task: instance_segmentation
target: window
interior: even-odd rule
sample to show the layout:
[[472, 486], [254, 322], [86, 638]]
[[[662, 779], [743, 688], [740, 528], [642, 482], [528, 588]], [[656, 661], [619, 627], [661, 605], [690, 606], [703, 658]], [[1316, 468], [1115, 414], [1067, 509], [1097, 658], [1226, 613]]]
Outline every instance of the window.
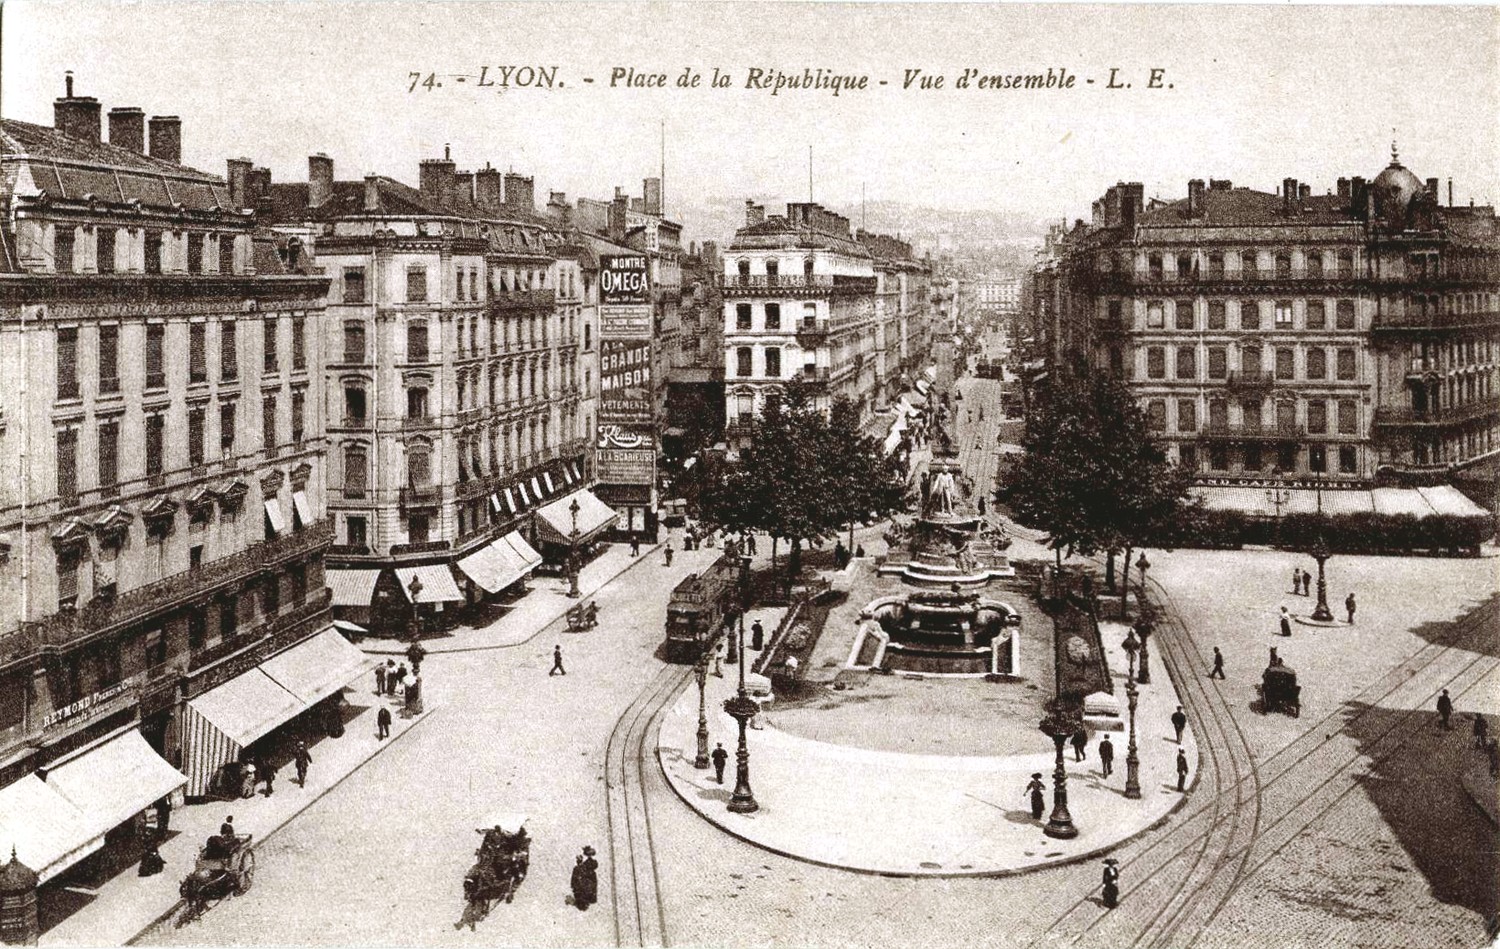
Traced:
[[231, 638], [236, 632], [238, 621], [238, 593], [231, 592], [223, 595], [219, 602], [219, 629], [220, 637], [224, 639]]
[[292, 325], [293, 370], [301, 370], [306, 368], [305, 321], [301, 318], [293, 317]]
[[1276, 456], [1276, 466], [1279, 471], [1290, 473], [1295, 472], [1297, 468], [1298, 449], [1295, 443], [1286, 442], [1278, 445]]
[[1263, 466], [1263, 459], [1262, 446], [1257, 443], [1249, 443], [1244, 447], [1243, 464], [1244, 469], [1248, 471], [1260, 471]]
[[1190, 347], [1177, 347], [1175, 355], [1175, 364], [1176, 378], [1182, 380], [1191, 380], [1196, 378], [1196, 351]]
[[305, 414], [306, 393], [304, 389], [297, 389], [291, 393], [291, 441], [295, 444], [301, 444], [305, 433]]
[[781, 309], [779, 303], [765, 303], [765, 328], [768, 330], [779, 330], [781, 327]]
[[1324, 473], [1327, 469], [1326, 448], [1321, 445], [1311, 445], [1308, 450], [1308, 468], [1310, 472], [1319, 473]]
[[1277, 277], [1283, 279], [1290, 278], [1292, 274], [1292, 262], [1290, 254], [1277, 254], [1275, 258], [1275, 272]]
[[1147, 377], [1151, 379], [1165, 379], [1165, 350], [1161, 347], [1149, 347], [1146, 352], [1147, 360]]
[[1308, 349], [1306, 356], [1306, 374], [1308, 379], [1317, 380], [1327, 379], [1327, 364], [1326, 351], [1320, 348]]
[[408, 446], [407, 454], [408, 482], [411, 486], [426, 486], [431, 483], [430, 452], [425, 446], [419, 445]]
[[1243, 300], [1240, 305], [1240, 326], [1242, 330], [1255, 330], [1260, 328], [1259, 304], [1253, 300]]
[[1294, 351], [1289, 348], [1277, 348], [1275, 352], [1275, 377], [1282, 380], [1294, 378]]
[[1309, 251], [1306, 255], [1306, 271], [1308, 276], [1312, 278], [1322, 278], [1324, 269], [1322, 251]]
[[1209, 466], [1211, 470], [1218, 471], [1227, 471], [1229, 467], [1229, 459], [1227, 447], [1220, 445], [1213, 445], [1209, 452]]
[[1241, 350], [1241, 372], [1247, 376], [1259, 374], [1262, 370], [1261, 351], [1259, 347], [1247, 346]]
[[748, 347], [740, 347], [736, 349], [737, 369], [737, 375], [741, 377], [748, 377], [753, 375], [752, 360], [752, 350]]
[[236, 413], [236, 402], [224, 402], [219, 405], [220, 443], [221, 457], [229, 457], [233, 454], [235, 439]]
[[1314, 434], [1326, 434], [1328, 425], [1327, 403], [1322, 400], [1312, 400], [1307, 403], [1307, 432]]
[[1176, 300], [1174, 318], [1174, 325], [1177, 330], [1191, 330], [1195, 328], [1195, 324], [1193, 308], [1193, 300]]
[[278, 337], [278, 318], [274, 316], [267, 316], [262, 320], [263, 332], [263, 368], [266, 373], [273, 373], [279, 371]]
[[1354, 256], [1352, 250], [1340, 250], [1337, 256], [1337, 267], [1339, 276], [1343, 277], [1352, 276]]
[[779, 277], [779, 262], [774, 259], [767, 259], [765, 263], [765, 267], [768, 285], [777, 285]]
[[1208, 375], [1209, 379], [1222, 380], [1227, 378], [1227, 350], [1223, 347], [1209, 347], [1208, 352]]
[[1147, 406], [1148, 429], [1153, 432], [1161, 432], [1165, 430], [1166, 422], [1166, 404], [1164, 400], [1156, 399], [1149, 402]]
[[145, 472], [148, 477], [160, 477], [164, 466], [164, 439], [165, 417], [159, 413], [145, 417], [145, 439], [146, 449]]
[[410, 543], [416, 544], [427, 543], [430, 531], [428, 515], [420, 513], [409, 513], [408, 518], [408, 539]]
[[237, 379], [238, 373], [237, 344], [237, 324], [233, 321], [223, 321], [219, 325], [221, 364], [221, 382], [227, 382]]
[[203, 270], [204, 246], [204, 235], [199, 233], [189, 233], [187, 240], [187, 262], [188, 272], [194, 274], [201, 274]]
[[1208, 259], [1208, 270], [1210, 279], [1222, 279], [1225, 265], [1223, 253], [1211, 253]]
[[1122, 301], [1116, 299], [1112, 299], [1107, 302], [1107, 321], [1110, 326], [1119, 327], [1123, 324], [1122, 311]]
[[73, 503], [77, 498], [77, 429], [66, 428], [56, 431], [56, 487], [58, 496], [65, 503]]
[[428, 298], [427, 289], [427, 272], [424, 266], [407, 267], [406, 278], [406, 302], [426, 302]]
[[162, 274], [163, 233], [159, 231], [149, 230], [145, 232], [144, 245], [144, 266], [146, 274]]
[[1153, 281], [1161, 281], [1163, 278], [1163, 265], [1161, 253], [1150, 253], [1148, 260], [1148, 268], [1149, 278]]
[[1216, 399], [1209, 402], [1209, 424], [1210, 428], [1222, 430], [1228, 427], [1228, 403], [1221, 399]]
[[188, 443], [189, 465], [194, 466], [202, 465], [205, 460], [205, 444], [206, 408], [199, 406], [194, 406], [188, 410]]
[[97, 461], [99, 485], [108, 494], [118, 483], [119, 422], [113, 420], [101, 423], [98, 427], [98, 444]]
[[1262, 426], [1263, 406], [1262, 401], [1258, 399], [1242, 401], [1241, 406], [1242, 423], [1246, 428], [1257, 429]]
[[1323, 300], [1308, 300], [1306, 306], [1305, 328], [1309, 330], [1321, 330], [1326, 328], [1326, 317], [1325, 304]]
[[261, 585], [261, 592], [262, 614], [268, 618], [279, 614], [281, 601], [279, 584], [280, 580], [279, 575], [273, 574], [263, 578]]
[[1178, 446], [1178, 450], [1180, 466], [1190, 471], [1197, 471], [1198, 461], [1196, 446], [1185, 443]]
[[765, 376], [778, 379], [781, 375], [781, 350], [777, 347], [769, 347], [765, 349]]
[[190, 649], [195, 650], [201, 649], [206, 642], [207, 634], [206, 612], [200, 608], [188, 612], [188, 642]]
[[352, 547], [362, 548], [367, 546], [367, 519], [363, 516], [348, 515], [346, 519], [346, 544]]
[[1355, 329], [1355, 319], [1354, 300], [1338, 300], [1336, 310], [1336, 328], [1341, 329]]
[[1226, 306], [1224, 301], [1210, 301], [1208, 305], [1208, 330], [1226, 330]]
[[277, 396], [273, 394], [268, 394], [263, 397], [262, 416], [262, 436], [264, 450], [273, 451], [277, 445]]
[[424, 419], [428, 417], [428, 389], [424, 386], [415, 385], [407, 387], [407, 408], [406, 417], [410, 419]]
[[356, 499], [365, 497], [368, 481], [367, 449], [361, 445], [347, 445], [344, 451], [344, 479], [343, 490], [345, 498]]
[[1179, 432], [1190, 433], [1197, 431], [1196, 402], [1190, 399], [1182, 399], [1177, 401], [1177, 427]]
[[1357, 403], [1353, 400], [1338, 400], [1337, 405], [1337, 429], [1339, 434], [1353, 435], [1357, 433]]
[[345, 321], [343, 335], [343, 362], [359, 364], [366, 362], [366, 337], [364, 323], [357, 321]]
[[206, 357], [206, 323], [191, 323], [189, 327], [189, 383], [199, 383], [207, 381]]
[[164, 361], [165, 325], [161, 323], [153, 323], [147, 325], [146, 354], [146, 385], [148, 389], [165, 387]]
[[1344, 381], [1348, 381], [1356, 379], [1355, 349], [1339, 349], [1336, 356], [1337, 362], [1337, 379]]
[[1194, 268], [1191, 254], [1187, 253], [1179, 253], [1176, 257], [1176, 264], [1178, 279], [1187, 279], [1192, 275]]
[[78, 331], [76, 327], [60, 328], [56, 331], [56, 367], [57, 399], [76, 399], [80, 395], [77, 371], [77, 355]]
[[749, 331], [752, 327], [752, 306], [749, 304], [737, 304], [736, 309], [736, 330]]
[[1352, 446], [1343, 446], [1338, 449], [1338, 458], [1339, 472], [1342, 474], [1353, 474], [1357, 473], [1357, 456], [1356, 449]]
[[1294, 324], [1293, 317], [1293, 306], [1291, 300], [1276, 301], [1275, 308], [1275, 325], [1276, 329], [1288, 330], [1292, 329]]
[[429, 341], [428, 327], [425, 320], [413, 320], [407, 324], [407, 361], [411, 363], [425, 363], [429, 361]]
[[102, 227], [97, 230], [97, 250], [96, 257], [98, 274], [111, 274], [116, 272], [116, 232], [115, 228]]
[[1164, 304], [1159, 301], [1150, 301], [1147, 305], [1147, 322], [1146, 324], [1148, 329], [1160, 329], [1164, 327]]
[[72, 273], [75, 269], [74, 263], [75, 251], [75, 228], [59, 225], [55, 227], [54, 242], [54, 268], [57, 273]]
[[1283, 432], [1290, 432], [1296, 429], [1296, 406], [1294, 402], [1288, 400], [1275, 403], [1276, 427]]
[[344, 423], [348, 426], [362, 425], [366, 419], [366, 394], [364, 388], [358, 385], [345, 385], [344, 390]]
[[220, 235], [217, 240], [218, 252], [218, 269], [221, 275], [229, 275], [235, 272], [234, 256], [235, 238], [231, 235]]

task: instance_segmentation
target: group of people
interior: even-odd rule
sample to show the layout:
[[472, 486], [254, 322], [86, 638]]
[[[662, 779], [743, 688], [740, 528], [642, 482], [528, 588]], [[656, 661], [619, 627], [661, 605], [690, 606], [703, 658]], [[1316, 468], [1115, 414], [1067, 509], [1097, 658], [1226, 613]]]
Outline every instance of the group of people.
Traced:
[[[405, 653], [412, 666], [411, 677], [409, 681], [406, 663], [399, 663], [389, 658], [385, 663], [376, 667], [376, 694], [382, 696], [400, 696], [407, 715], [421, 712], [421, 686], [420, 664], [427, 651], [414, 641]], [[388, 736], [391, 723], [391, 713], [383, 704], [377, 713], [377, 738], [382, 739]]]
[[[1312, 595], [1311, 590], [1315, 575], [1303, 569], [1297, 564], [1293, 570], [1292, 578], [1293, 594], [1306, 597]], [[1344, 603], [1346, 614], [1346, 622], [1350, 625], [1354, 624], [1357, 605], [1355, 594], [1351, 591], [1346, 597]], [[1289, 620], [1286, 608], [1282, 606], [1281, 625], [1281, 633], [1285, 636], [1291, 636]]]
[[[1472, 716], [1472, 747], [1487, 753], [1491, 777], [1500, 777], [1500, 739], [1490, 736], [1488, 722], [1484, 715], [1476, 712]], [[1452, 730], [1451, 720], [1454, 710], [1454, 706], [1448, 691], [1445, 687], [1436, 702], [1441, 727], [1446, 730]]]

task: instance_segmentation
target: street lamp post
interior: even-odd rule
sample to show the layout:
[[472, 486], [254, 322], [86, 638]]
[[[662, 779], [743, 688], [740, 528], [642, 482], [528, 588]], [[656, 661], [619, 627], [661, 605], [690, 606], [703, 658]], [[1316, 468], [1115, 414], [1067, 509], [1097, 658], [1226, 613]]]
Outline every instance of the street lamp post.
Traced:
[[1327, 601], [1327, 587], [1325, 573], [1325, 562], [1332, 556], [1321, 532], [1316, 538], [1309, 554], [1315, 559], [1318, 568], [1317, 591], [1317, 602], [1311, 618], [1319, 622], [1332, 622], [1334, 618]]
[[1137, 749], [1135, 721], [1138, 699], [1138, 692], [1135, 679], [1135, 655], [1141, 646], [1132, 630], [1127, 633], [1123, 646], [1128, 656], [1127, 696], [1129, 717], [1129, 727], [1126, 763], [1126, 780], [1124, 796], [1131, 799], [1138, 799], [1142, 796], [1139, 780], [1139, 762]]
[[1140, 591], [1139, 596], [1140, 618], [1134, 628], [1140, 637], [1140, 661], [1137, 681], [1141, 684], [1150, 684], [1149, 659], [1149, 636], [1154, 629], [1147, 597], [1147, 574], [1151, 565], [1143, 550], [1136, 564], [1140, 574]]
[[411, 605], [411, 620], [409, 628], [409, 638], [414, 642], [420, 638], [421, 628], [421, 622], [419, 600], [419, 596], [424, 587], [419, 578], [414, 574], [407, 588]]
[[570, 536], [569, 557], [569, 589], [567, 595], [571, 598], [577, 598], [581, 595], [578, 583], [577, 545], [579, 536], [578, 525], [577, 521], [580, 507], [577, 497], [575, 495], [568, 509], [571, 516], [572, 527]]
[[1054, 740], [1055, 748], [1055, 765], [1053, 777], [1054, 795], [1054, 807], [1043, 832], [1048, 836], [1061, 839], [1070, 839], [1078, 836], [1078, 829], [1073, 823], [1068, 809], [1066, 788], [1067, 778], [1064, 761], [1064, 746], [1069, 737], [1077, 731], [1081, 724], [1081, 709], [1064, 703], [1061, 699], [1053, 699], [1047, 703], [1047, 717], [1040, 722], [1041, 730]]
[[698, 769], [707, 769], [710, 764], [708, 744], [709, 736], [706, 714], [706, 706], [705, 689], [708, 670], [707, 665], [708, 654], [704, 652], [696, 663], [695, 674], [700, 698], [698, 723], [696, 735], [696, 754], [693, 766]]
[[759, 706], [747, 693], [745, 674], [744, 637], [744, 614], [748, 607], [748, 577], [751, 558], [746, 555], [740, 557], [740, 602], [739, 633], [734, 649], [740, 654], [736, 657], [739, 668], [739, 682], [737, 694], [724, 702], [724, 710], [736, 720], [738, 727], [738, 743], [736, 755], [736, 784], [727, 810], [736, 813], [751, 813], [759, 809], [750, 784], [747, 733], [748, 722], [759, 712]]

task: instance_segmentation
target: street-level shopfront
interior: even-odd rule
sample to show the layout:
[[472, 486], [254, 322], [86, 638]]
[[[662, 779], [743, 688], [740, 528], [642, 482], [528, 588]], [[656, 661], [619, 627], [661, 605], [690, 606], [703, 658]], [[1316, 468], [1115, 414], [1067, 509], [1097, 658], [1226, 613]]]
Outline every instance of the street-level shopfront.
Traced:
[[591, 491], [584, 489], [557, 499], [539, 509], [533, 522], [536, 543], [549, 563], [566, 570], [570, 555], [576, 557], [579, 568], [588, 561], [596, 550], [598, 541], [621, 522], [621, 514], [602, 501]]

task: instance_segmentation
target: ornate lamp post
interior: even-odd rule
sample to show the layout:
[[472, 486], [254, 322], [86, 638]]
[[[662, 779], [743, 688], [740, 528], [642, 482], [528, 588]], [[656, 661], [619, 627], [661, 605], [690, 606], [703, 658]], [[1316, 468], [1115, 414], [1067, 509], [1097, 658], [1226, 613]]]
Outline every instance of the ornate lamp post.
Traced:
[[578, 584], [577, 546], [579, 535], [577, 522], [580, 506], [575, 495], [568, 509], [572, 520], [569, 551], [569, 588], [567, 596], [571, 598], [577, 598], [581, 595]]
[[[743, 616], [748, 605], [747, 600], [748, 576], [750, 561], [749, 556], [742, 556], [740, 577], [741, 597], [740, 629], [735, 646], [739, 668], [739, 683], [737, 695], [725, 701], [724, 710], [735, 719], [738, 725], [738, 743], [736, 755], [736, 782], [733, 794], [728, 805], [728, 810], [735, 813], [750, 813], [759, 809], [751, 788], [749, 774], [749, 756], [747, 742], [747, 724], [759, 710], [757, 703], [748, 696], [745, 681], [745, 670]], [[1061, 761], [1061, 745], [1059, 744], [1059, 761]]]
[[709, 735], [706, 714], [705, 688], [708, 671], [708, 655], [705, 651], [700, 657], [694, 670], [700, 696], [698, 725], [696, 735], [696, 754], [693, 766], [698, 769], [708, 769], [710, 762], [708, 745]]
[[419, 596], [424, 587], [419, 578], [414, 575], [407, 588], [411, 604], [411, 620], [408, 632], [410, 640], [415, 641], [420, 638], [421, 624], [419, 601]]
[[1327, 601], [1327, 589], [1325, 573], [1325, 562], [1332, 556], [1321, 532], [1316, 538], [1312, 547], [1309, 551], [1309, 555], [1313, 557], [1317, 563], [1318, 570], [1317, 589], [1317, 602], [1311, 618], [1319, 622], [1332, 622], [1334, 618]]
[[1141, 616], [1134, 628], [1140, 639], [1140, 661], [1137, 680], [1140, 684], [1150, 684], [1149, 659], [1149, 636], [1154, 630], [1152, 615], [1146, 594], [1147, 574], [1151, 565], [1143, 551], [1136, 564], [1141, 574], [1139, 600]]
[[1141, 795], [1139, 779], [1139, 763], [1136, 738], [1135, 719], [1138, 700], [1138, 692], [1135, 679], [1135, 655], [1142, 645], [1136, 638], [1134, 630], [1130, 630], [1122, 646], [1127, 652], [1128, 659], [1127, 692], [1129, 729], [1126, 762], [1126, 780], [1124, 796], [1131, 799], [1139, 799]]
[[1081, 708], [1070, 705], [1058, 698], [1048, 702], [1046, 707], [1048, 714], [1040, 723], [1041, 730], [1054, 740], [1056, 752], [1055, 765], [1053, 777], [1054, 795], [1054, 807], [1043, 832], [1048, 836], [1063, 839], [1070, 839], [1077, 836], [1079, 830], [1073, 823], [1067, 806], [1066, 775], [1064, 760], [1064, 746], [1069, 737], [1075, 733], [1081, 725]]

